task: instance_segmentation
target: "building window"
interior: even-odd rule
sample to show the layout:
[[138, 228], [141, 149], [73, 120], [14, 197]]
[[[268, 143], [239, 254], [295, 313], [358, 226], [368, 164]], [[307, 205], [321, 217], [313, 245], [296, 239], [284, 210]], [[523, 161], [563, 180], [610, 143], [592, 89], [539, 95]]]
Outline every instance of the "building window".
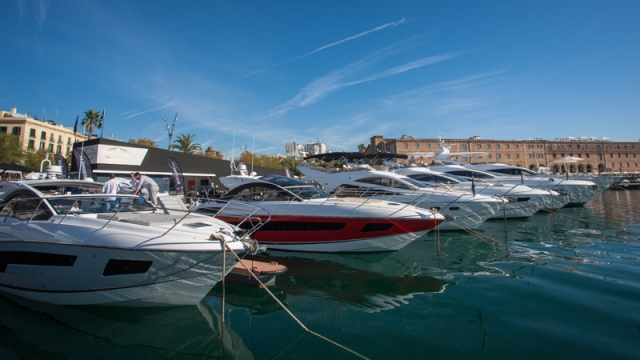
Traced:
[[58, 138], [58, 142], [61, 143], [63, 142], [62, 137], [62, 135], [59, 135]]
[[54, 140], [54, 135], [52, 132], [50, 135], [50, 141], [53, 142]]
[[519, 154], [515, 154], [515, 158], [519, 158]]
[[46, 143], [42, 142], [40, 144], [40, 149], [45, 149], [45, 144]]
[[509, 144], [505, 144], [505, 148], [508, 149], [509, 149], [510, 145]]
[[465, 151], [467, 149], [466, 144], [462, 144], [461, 146], [461, 150]]
[[481, 144], [477, 144], [477, 148], [480, 149], [481, 149]]
[[415, 146], [416, 149], [419, 149], [420, 145], [419, 143], [416, 143]]
[[43, 131], [42, 130], [40, 139], [42, 140], [46, 140], [46, 133], [47, 132]]
[[431, 148], [431, 144], [429, 144], [431, 143], [427, 144], [427, 148]]
[[511, 154], [506, 154], [506, 158], [509, 159], [510, 159], [511, 155], [510, 157]]
[[28, 143], [28, 150], [34, 150], [35, 148], [35, 141], [33, 140], [29, 140]]
[[486, 148], [489, 149], [491, 148], [491, 144], [486, 144]]
[[53, 152], [53, 144], [49, 144], [48, 148], [50, 152]]
[[496, 146], [496, 149], [500, 149], [500, 144], [496, 144], [495, 148]]
[[13, 127], [12, 130], [12, 134], [18, 136], [21, 134], [21, 128], [19, 127]]
[[71, 144], [71, 139], [72, 138], [68, 137], [68, 141], [67, 144]]
[[519, 144], [514, 144], [514, 148], [517, 148], [515, 149], [519, 148]]
[[496, 158], [499, 159], [501, 158], [501, 154], [496, 154]]
[[30, 129], [30, 135], [28, 136], [35, 138], [36, 136], [36, 130], [34, 129]]
[[491, 158], [491, 154], [488, 154], [487, 157], [489, 160]]
[[59, 145], [57, 145], [56, 152], [57, 154], [61, 154], [61, 146]]
[[69, 147], [67, 147], [66, 155], [69, 155], [71, 152], [71, 148]]
[[1, 127], [0, 128], [0, 132], [5, 133], [7, 133], [7, 127], [3, 127], [5, 126]]

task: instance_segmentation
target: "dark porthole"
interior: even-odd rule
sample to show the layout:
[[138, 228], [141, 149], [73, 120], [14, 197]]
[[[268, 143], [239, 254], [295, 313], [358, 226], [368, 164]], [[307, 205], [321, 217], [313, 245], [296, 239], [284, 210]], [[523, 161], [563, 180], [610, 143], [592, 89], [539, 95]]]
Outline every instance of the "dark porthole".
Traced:
[[361, 231], [362, 232], [387, 231], [385, 230], [387, 230], [391, 228], [393, 224], [387, 223], [382, 224], [378, 223], [369, 223], [365, 225]]
[[147, 272], [151, 265], [152, 265], [152, 261], [121, 260], [110, 259], [105, 267], [103, 272], [103, 276], [123, 275], [128, 274], [138, 274]]

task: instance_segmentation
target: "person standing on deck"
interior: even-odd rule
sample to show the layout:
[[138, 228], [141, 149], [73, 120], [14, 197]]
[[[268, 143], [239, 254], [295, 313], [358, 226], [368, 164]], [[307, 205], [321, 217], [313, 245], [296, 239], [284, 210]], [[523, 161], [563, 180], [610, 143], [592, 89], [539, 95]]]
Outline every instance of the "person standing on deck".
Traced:
[[[114, 195], [118, 193], [119, 189], [119, 182], [114, 178], [116, 178], [115, 174], [110, 174], [108, 181], [103, 184], [102, 193], [105, 194]], [[109, 202], [113, 202], [117, 199], [114, 197], [108, 197], [104, 199], [106, 203], [103, 203], [103, 211], [109, 210], [111, 206], [110, 206]]]
[[143, 188], [147, 189], [149, 193], [149, 199], [151, 203], [155, 206], [157, 205], [157, 196], [159, 188], [156, 182], [147, 176], [142, 175], [138, 172], [134, 173], [134, 178], [138, 181], [137, 186], [133, 194], [136, 195], [140, 193]]

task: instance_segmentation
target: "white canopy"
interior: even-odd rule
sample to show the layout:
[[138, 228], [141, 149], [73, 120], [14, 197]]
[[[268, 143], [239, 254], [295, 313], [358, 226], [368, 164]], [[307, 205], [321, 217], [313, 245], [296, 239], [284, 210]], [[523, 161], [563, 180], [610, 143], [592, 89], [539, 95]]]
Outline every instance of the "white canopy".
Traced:
[[579, 161], [583, 161], [584, 159], [577, 157], [570, 156], [566, 156], [564, 157], [550, 161], [548, 162], [551, 163], [574, 163]]

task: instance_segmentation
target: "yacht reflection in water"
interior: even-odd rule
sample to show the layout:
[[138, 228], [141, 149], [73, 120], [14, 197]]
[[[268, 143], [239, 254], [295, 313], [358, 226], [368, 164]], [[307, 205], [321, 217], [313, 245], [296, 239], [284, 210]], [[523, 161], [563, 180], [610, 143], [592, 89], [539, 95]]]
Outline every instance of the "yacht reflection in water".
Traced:
[[213, 358], [254, 358], [253, 354], [248, 350], [239, 336], [225, 325], [225, 330], [221, 331], [219, 314], [204, 301], [192, 306], [157, 308], [133, 308], [90, 306], [62, 306], [2, 296], [0, 300], [0, 358], [12, 354], [15, 358], [44, 359], [91, 359], [95, 358], [114, 359]]
[[287, 265], [287, 272], [276, 278], [276, 288], [289, 296], [309, 296], [334, 300], [367, 312], [378, 312], [407, 304], [410, 299], [417, 294], [443, 292], [448, 282], [430, 276], [422, 275], [412, 262], [405, 261], [402, 254], [396, 252], [372, 254], [331, 254], [269, 251], [267, 256], [259, 255], [253, 256], [262, 261], [274, 261]]

